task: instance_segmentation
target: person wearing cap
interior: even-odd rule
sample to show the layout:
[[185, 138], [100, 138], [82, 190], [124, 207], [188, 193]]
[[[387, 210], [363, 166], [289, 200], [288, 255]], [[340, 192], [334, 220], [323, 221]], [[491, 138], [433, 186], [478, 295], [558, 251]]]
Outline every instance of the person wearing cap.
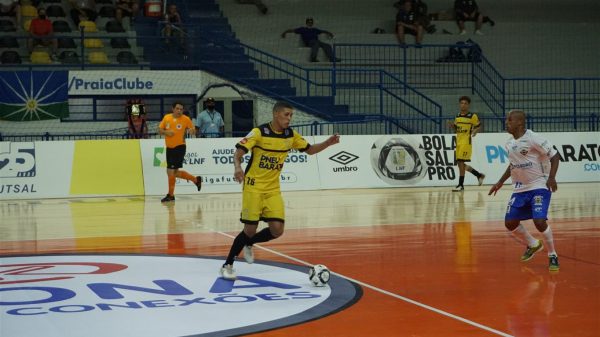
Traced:
[[310, 58], [310, 62], [318, 62], [317, 55], [319, 48], [323, 49], [323, 50], [330, 62], [337, 62], [342, 61], [338, 58], [334, 58], [331, 45], [323, 42], [319, 40], [319, 35], [323, 33], [329, 36], [330, 40], [335, 36], [330, 32], [313, 27], [314, 23], [314, 19], [310, 17], [306, 19], [306, 24], [305, 26], [287, 30], [282, 33], [280, 37], [285, 38], [286, 34], [291, 33], [299, 34], [305, 46], [310, 47], [311, 49]]
[[198, 135], [199, 137], [210, 138], [217, 138], [222, 136], [224, 131], [224, 122], [222, 117], [220, 113], [215, 108], [215, 102], [214, 98], [207, 98], [204, 103], [205, 109], [198, 116], [196, 120], [196, 124]]

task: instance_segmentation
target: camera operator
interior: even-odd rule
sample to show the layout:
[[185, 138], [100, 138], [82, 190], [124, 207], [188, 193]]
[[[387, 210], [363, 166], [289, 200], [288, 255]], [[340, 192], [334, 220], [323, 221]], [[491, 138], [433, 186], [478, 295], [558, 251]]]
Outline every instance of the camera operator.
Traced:
[[127, 133], [129, 139], [148, 139], [148, 129], [146, 121], [146, 115], [145, 106], [140, 99], [131, 99], [127, 101], [126, 111], [128, 122], [128, 135]]

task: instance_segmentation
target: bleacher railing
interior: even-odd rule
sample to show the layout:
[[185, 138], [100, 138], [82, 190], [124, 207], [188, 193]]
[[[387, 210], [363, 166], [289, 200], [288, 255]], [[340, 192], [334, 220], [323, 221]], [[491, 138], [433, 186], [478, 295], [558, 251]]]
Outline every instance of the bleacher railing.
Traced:
[[[600, 110], [600, 78], [505, 78], [482, 53], [475, 43], [459, 43], [452, 45], [408, 45], [334, 44], [334, 54], [344, 60], [343, 65], [384, 69], [417, 90], [426, 89], [437, 89], [462, 88], [469, 89], [480, 97], [492, 112], [492, 117], [499, 117], [501, 121], [510, 109], [522, 109], [530, 114], [531, 125], [535, 125], [539, 128], [551, 130], [564, 129], [561, 124], [566, 122], [570, 130], [593, 131], [599, 129], [596, 123]], [[501, 131], [503, 127], [493, 130]]]
[[[334, 55], [341, 58], [343, 62], [319, 67], [306, 68], [234, 40], [209, 40], [199, 32], [197, 27], [187, 26], [185, 42], [176, 37], [170, 39], [171, 45], [165, 46], [166, 40], [159, 36], [130, 36], [124, 32], [120, 37], [138, 46], [150, 43], [153, 47], [142, 50], [134, 47], [131, 52], [139, 51], [140, 60], [118, 63], [113, 60], [108, 64], [92, 64], [86, 57], [94, 49], [85, 47], [85, 40], [91, 38], [100, 39], [108, 45], [116, 36], [81, 31], [62, 35], [57, 33], [56, 38], [68, 38], [79, 41], [75, 49], [78, 53], [77, 61], [68, 63], [0, 65], [0, 70], [41, 69], [90, 69], [124, 67], [131, 69], [152, 69], [164, 67], [172, 69], [205, 69], [205, 54], [192, 52], [194, 46], [209, 43], [222, 49], [228, 56], [247, 57], [253, 64], [262, 79], [289, 79], [298, 96], [335, 96], [335, 104], [348, 105], [351, 114], [367, 116], [377, 114], [400, 121], [404, 131], [421, 133], [442, 132], [445, 126], [440, 122], [443, 112], [441, 106], [423, 92], [430, 89], [469, 89], [483, 100], [492, 113], [492, 117], [498, 117], [502, 122], [508, 109], [521, 108], [532, 114], [536, 125], [548, 128], [563, 128], [561, 123], [567, 123], [570, 129], [584, 131], [598, 129], [597, 121], [600, 114], [600, 78], [504, 78], [482, 53], [477, 45], [470, 43], [447, 45], [402, 46], [390, 44], [334, 44]], [[166, 51], [180, 58], [163, 57], [159, 63], [146, 63], [144, 57], [153, 53], [162, 53]], [[242, 79], [241, 83], [277, 99], [286, 97]], [[296, 106], [324, 117], [329, 113], [316, 107], [306, 106], [300, 100]], [[16, 36], [25, 43], [27, 36]], [[179, 41], [180, 51], [164, 49], [176, 48]], [[416, 121], [422, 118], [426, 124]], [[160, 23], [155, 29], [161, 30]], [[503, 131], [501, 127], [493, 131]]]

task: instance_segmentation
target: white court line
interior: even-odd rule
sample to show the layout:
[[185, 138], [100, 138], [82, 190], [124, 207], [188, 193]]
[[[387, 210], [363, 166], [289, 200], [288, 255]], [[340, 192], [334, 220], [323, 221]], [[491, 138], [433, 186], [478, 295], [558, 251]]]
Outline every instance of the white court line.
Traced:
[[[384, 290], [349, 277], [334, 272], [330, 272], [340, 277], [375, 291], [401, 300], [448, 317], [487, 331], [503, 337], [514, 337], [514, 336], [467, 319], [444, 311], [416, 301], [406, 297]], [[253, 245], [263, 250], [279, 256], [310, 267], [313, 265], [307, 262], [262, 246], [260, 245]], [[217, 233], [233, 239], [235, 238], [235, 236], [219, 231]]]

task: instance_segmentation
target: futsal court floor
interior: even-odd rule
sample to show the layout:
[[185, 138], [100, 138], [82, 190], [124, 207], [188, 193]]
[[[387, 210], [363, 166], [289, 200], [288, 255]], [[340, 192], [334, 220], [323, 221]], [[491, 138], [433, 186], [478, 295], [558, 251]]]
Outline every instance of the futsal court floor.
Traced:
[[[256, 264], [250, 266], [242, 259], [234, 263], [241, 275], [251, 276], [262, 261], [299, 265], [325, 264], [336, 275], [355, 284], [361, 295], [335, 312], [285, 326], [262, 330], [237, 330], [233, 335], [269, 336], [333, 336], [354, 337], [377, 336], [451, 336], [600, 337], [600, 183], [559, 184], [559, 190], [553, 194], [549, 219], [560, 260], [560, 272], [549, 273], [546, 251], [539, 252], [528, 262], [519, 261], [524, 248], [508, 235], [503, 225], [504, 212], [512, 189], [507, 185], [495, 196], [487, 196], [488, 186], [468, 186], [464, 192], [453, 192], [448, 188], [396, 188], [284, 192], [286, 208], [286, 230], [282, 238], [255, 247]], [[216, 257], [219, 264], [227, 253], [233, 238], [243, 228], [239, 222], [241, 194], [200, 194], [177, 196], [176, 202], [164, 206], [157, 197], [14, 200], [0, 202], [0, 262], [0, 290], [16, 284], [2, 284], [2, 280], [10, 280], [6, 267], [7, 257], [88, 254], [121, 254], [141, 256], [187, 256]], [[0, 291], [0, 308], [4, 323], [2, 337], [18, 336], [22, 327], [36, 323], [28, 318], [45, 317], [46, 323], [55, 324], [53, 334], [69, 336], [70, 327], [61, 325], [63, 315], [51, 314], [14, 317], [6, 313], [17, 296]], [[225, 326], [241, 317], [265, 315], [259, 306], [251, 311], [233, 308], [216, 322]], [[530, 221], [524, 223], [534, 236], [541, 238]], [[176, 324], [193, 325], [199, 321], [183, 319]], [[92, 330], [86, 336], [103, 336], [102, 331]], [[36, 313], [35, 305], [23, 313]], [[38, 336], [49, 335], [41, 330]]]

